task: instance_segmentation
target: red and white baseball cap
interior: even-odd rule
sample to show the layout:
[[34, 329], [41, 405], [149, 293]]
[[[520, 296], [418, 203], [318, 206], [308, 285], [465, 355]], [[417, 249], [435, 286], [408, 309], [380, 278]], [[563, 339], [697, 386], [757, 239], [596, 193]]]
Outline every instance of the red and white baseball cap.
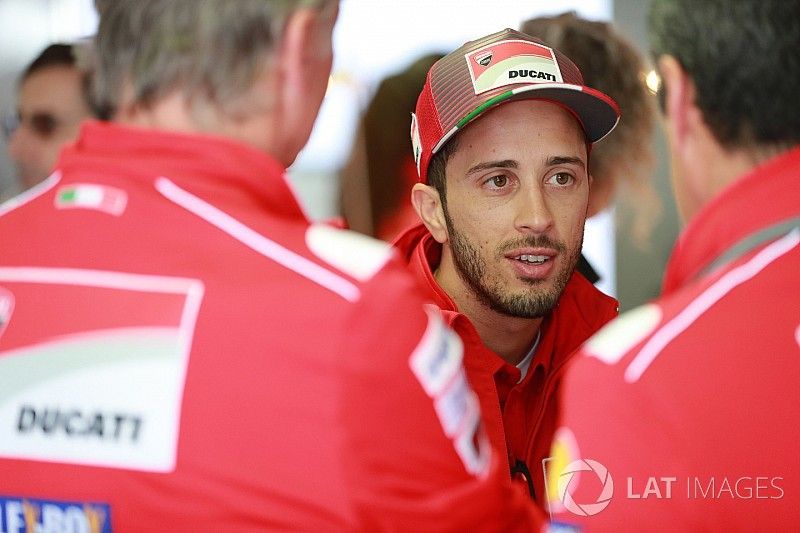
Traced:
[[420, 181], [427, 182], [427, 172], [430, 159], [458, 131], [490, 109], [505, 102], [523, 99], [542, 99], [557, 102], [572, 112], [580, 122], [589, 143], [597, 142], [613, 130], [619, 120], [620, 112], [617, 103], [608, 95], [584, 85], [583, 78], [577, 66], [559, 51], [546, 46], [540, 40], [515, 30], [506, 29], [477, 40], [468, 42], [435, 63], [429, 71], [412, 118], [411, 135], [414, 154]]

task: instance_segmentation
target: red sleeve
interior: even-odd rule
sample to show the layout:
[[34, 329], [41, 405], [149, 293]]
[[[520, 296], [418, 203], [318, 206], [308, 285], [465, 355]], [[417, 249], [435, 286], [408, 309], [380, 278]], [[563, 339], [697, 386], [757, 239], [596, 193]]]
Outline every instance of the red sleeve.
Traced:
[[467, 383], [462, 364], [463, 351], [460, 339], [443, 322], [437, 311], [425, 309], [412, 279], [391, 271], [381, 273], [365, 289], [351, 321], [350, 334], [342, 348], [341, 361], [345, 365], [341, 409], [348, 488], [360, 526], [363, 530], [453, 531], [476, 530], [531, 531], [542, 521], [531, 501], [519, 488], [512, 485], [497, 456], [493, 455], [482, 426], [477, 398]]

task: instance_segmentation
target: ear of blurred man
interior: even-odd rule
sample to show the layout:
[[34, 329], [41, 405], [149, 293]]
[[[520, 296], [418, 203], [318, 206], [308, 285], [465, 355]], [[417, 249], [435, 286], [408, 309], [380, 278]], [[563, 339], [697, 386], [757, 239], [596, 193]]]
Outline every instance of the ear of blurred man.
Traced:
[[702, 205], [701, 182], [694, 178], [699, 174], [706, 174], [696, 165], [703, 165], [704, 161], [696, 155], [704, 149], [695, 144], [699, 139], [705, 137], [699, 130], [706, 127], [695, 101], [696, 94], [693, 82], [677, 60], [671, 56], [662, 56], [658, 61], [665, 97], [664, 105], [665, 127], [670, 149], [673, 188], [680, 213], [683, 220], [688, 220]]
[[327, 88], [333, 59], [332, 44], [332, 35], [338, 12], [338, 1], [329, 1], [318, 7], [303, 7], [292, 13], [287, 20], [277, 62], [277, 74], [280, 87], [275, 118], [279, 120], [278, 125], [284, 136], [282, 144], [274, 155], [287, 166], [292, 163], [309, 138]]
[[694, 81], [676, 58], [666, 55], [660, 58], [658, 63], [665, 93], [664, 111], [666, 131], [669, 143], [671, 159], [672, 185], [679, 212], [683, 221], [690, 220], [707, 203], [739, 176], [750, 170], [758, 163], [757, 155], [747, 150], [727, 147], [715, 136], [697, 102], [697, 90]]

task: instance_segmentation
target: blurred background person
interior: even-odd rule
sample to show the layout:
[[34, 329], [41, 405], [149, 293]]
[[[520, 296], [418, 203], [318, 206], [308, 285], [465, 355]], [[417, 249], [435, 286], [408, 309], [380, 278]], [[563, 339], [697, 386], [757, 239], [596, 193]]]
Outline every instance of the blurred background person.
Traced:
[[350, 228], [386, 241], [391, 241], [405, 229], [419, 222], [410, 200], [410, 190], [418, 178], [416, 166], [410, 149], [409, 129], [417, 98], [423, 87], [428, 70], [444, 54], [428, 54], [417, 59], [406, 68], [382, 81], [362, 117], [347, 164], [341, 173], [342, 185], [341, 205], [342, 213]]
[[650, 43], [663, 82], [661, 95], [671, 158], [673, 188], [680, 212], [687, 224], [671, 254], [660, 298], [623, 315], [590, 340], [564, 377], [562, 424], [553, 447], [554, 465], [571, 467], [564, 474], [556, 467], [549, 472], [557, 519], [585, 531], [795, 531], [800, 523], [800, 463], [797, 459], [800, 410], [800, 158], [800, 0], [654, 0], [650, 15]]
[[66, 522], [83, 531], [424, 530], [532, 530], [533, 507], [511, 483], [484, 435], [478, 403], [464, 376], [461, 342], [435, 312], [423, 310], [423, 299], [387, 244], [308, 221], [284, 172], [307, 142], [328, 85], [332, 59], [332, 34], [339, 7], [338, 0], [137, 0], [106, 4], [95, 41], [97, 62], [91, 95], [113, 121], [85, 121], [76, 142], [62, 151], [57, 172], [32, 191], [0, 206], [0, 409], [0, 513], [9, 529], [56, 530]]
[[16, 111], [7, 113], [3, 120], [3, 127], [8, 143], [8, 150], [23, 189], [27, 189], [45, 179], [52, 171], [62, 147], [76, 138], [81, 121], [92, 116], [85, 94], [85, 77], [78, 65], [75, 53], [77, 45], [57, 43], [46, 47], [24, 71], [19, 80]]
[[[617, 199], [632, 206], [635, 214], [633, 233], [638, 245], [646, 246], [651, 227], [656, 222], [660, 209], [660, 204], [652, 186], [652, 174], [654, 163], [652, 148], [655, 117], [655, 97], [646, 85], [647, 62], [643, 54], [610, 23], [583, 19], [571, 11], [560, 15], [530, 19], [522, 24], [521, 31], [540, 38], [550, 46], [560, 50], [574, 61], [584, 76], [585, 83], [611, 96], [619, 105], [621, 112], [620, 124], [602, 142], [594, 146], [589, 158], [589, 171], [593, 178], [589, 200], [589, 218], [610, 207]], [[599, 282], [599, 275], [582, 255], [577, 269], [593, 283]]]

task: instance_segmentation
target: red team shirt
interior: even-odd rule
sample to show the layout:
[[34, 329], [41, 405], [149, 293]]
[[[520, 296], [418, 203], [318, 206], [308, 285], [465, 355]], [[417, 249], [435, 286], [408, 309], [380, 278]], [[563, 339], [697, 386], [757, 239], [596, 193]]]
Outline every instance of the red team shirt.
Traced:
[[482, 412], [490, 439], [496, 450], [507, 459], [505, 468], [514, 470], [516, 477], [531, 482], [536, 501], [544, 507], [545, 486], [541, 463], [549, 454], [551, 441], [556, 428], [561, 371], [577, 348], [617, 314], [617, 301], [602, 293], [576, 272], [568, 283], [554, 311], [543, 320], [537, 347], [526, 377], [520, 381], [521, 373], [517, 367], [509, 364], [485, 346], [469, 319], [459, 312], [454, 302], [438, 284], [433, 274], [440, 261], [441, 247], [423, 225], [417, 225], [400, 236], [395, 244], [429, 297], [442, 311], [448, 324], [461, 336], [465, 344], [464, 364], [471, 386], [480, 399]]
[[594, 531], [635, 530], [716, 531], [791, 531], [800, 523], [800, 464], [797, 453], [800, 431], [800, 174], [800, 149], [794, 149], [742, 177], [706, 206], [687, 227], [677, 243], [667, 269], [663, 294], [657, 301], [627, 313], [592, 339], [567, 373], [564, 384], [563, 423], [554, 444], [550, 489], [557, 521]]
[[444, 530], [529, 528], [533, 512], [520, 493], [505, 481], [506, 471], [483, 437], [477, 400], [464, 379], [461, 343], [435, 312], [423, 310], [421, 297], [388, 248], [364, 237], [308, 222], [275, 160], [230, 140], [87, 123], [77, 143], [63, 153], [54, 176], [0, 208], [0, 531], [240, 531], [290, 529], [314, 531], [387, 529]]

